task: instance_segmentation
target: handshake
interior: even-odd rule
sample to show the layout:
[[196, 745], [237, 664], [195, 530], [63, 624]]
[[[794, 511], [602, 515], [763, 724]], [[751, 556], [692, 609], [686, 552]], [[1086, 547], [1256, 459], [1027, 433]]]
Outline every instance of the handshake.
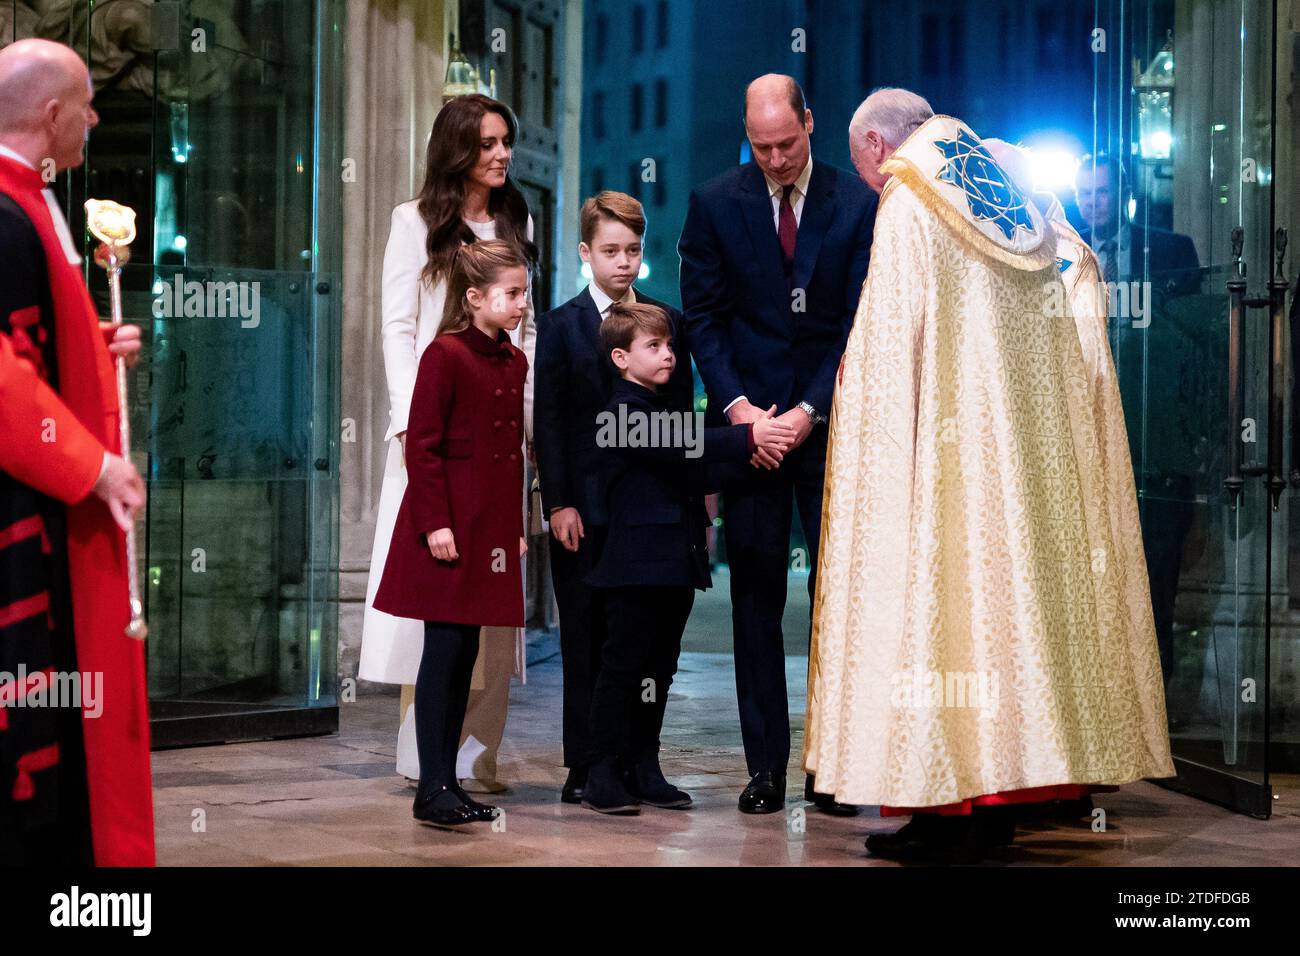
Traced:
[[742, 398], [727, 410], [726, 414], [732, 425], [752, 423], [754, 440], [757, 448], [751, 459], [752, 465], [770, 470], [778, 468], [785, 455], [803, 442], [811, 431], [813, 423], [809, 415], [797, 407], [777, 416], [775, 404], [765, 411], [760, 410]]

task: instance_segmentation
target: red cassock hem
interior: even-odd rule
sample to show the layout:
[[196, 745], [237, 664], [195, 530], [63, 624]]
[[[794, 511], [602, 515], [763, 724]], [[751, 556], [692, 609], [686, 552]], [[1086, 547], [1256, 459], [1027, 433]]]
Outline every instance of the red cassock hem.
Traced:
[[881, 816], [907, 816], [918, 812], [935, 813], [945, 816], [970, 815], [975, 806], [991, 806], [1073, 800], [1079, 800], [1094, 793], [1118, 791], [1117, 786], [1064, 784], [1020, 789], [979, 796], [948, 804], [925, 807], [903, 807], [881, 806]]

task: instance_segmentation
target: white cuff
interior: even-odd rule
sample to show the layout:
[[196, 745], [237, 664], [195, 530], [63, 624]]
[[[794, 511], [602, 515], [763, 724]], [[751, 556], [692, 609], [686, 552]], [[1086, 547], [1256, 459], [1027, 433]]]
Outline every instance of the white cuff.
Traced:
[[724, 415], [736, 404], [742, 401], [747, 401], [747, 397], [742, 394], [733, 400], [723, 408], [723, 413]]

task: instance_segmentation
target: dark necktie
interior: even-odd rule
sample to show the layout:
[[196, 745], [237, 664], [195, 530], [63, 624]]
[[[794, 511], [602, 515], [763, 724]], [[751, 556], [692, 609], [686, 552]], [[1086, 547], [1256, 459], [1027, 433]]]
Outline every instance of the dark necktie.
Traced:
[[1118, 246], [1115, 239], [1109, 239], [1101, 243], [1099, 250], [1103, 259], [1103, 282], [1116, 282], [1118, 272], [1117, 265]]
[[785, 185], [783, 189], [779, 210], [778, 235], [786, 265], [792, 263], [795, 249], [797, 233], [797, 222], [790, 200], [791, 193], [794, 189], [794, 185]]

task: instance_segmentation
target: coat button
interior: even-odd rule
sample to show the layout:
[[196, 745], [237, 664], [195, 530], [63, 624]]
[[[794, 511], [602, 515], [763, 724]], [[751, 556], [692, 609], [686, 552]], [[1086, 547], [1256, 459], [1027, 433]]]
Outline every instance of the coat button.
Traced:
[[515, 420], [511, 420], [510, 423], [511, 428], [518, 428], [517, 423]]
[[495, 396], [498, 397], [502, 396], [503, 392], [502, 388], [497, 388], [494, 393]]
[[511, 453], [509, 457], [511, 461], [517, 461], [518, 459], [518, 454], [516, 453]]
[[519, 393], [518, 392], [517, 388], [512, 388], [511, 390], [511, 394], [513, 395], [517, 395]]
[[494, 423], [494, 428], [499, 428], [502, 426], [502, 422], [500, 420], [496, 420]]
[[501, 456], [500, 453], [494, 453], [493, 457], [493, 461], [500, 461]]

